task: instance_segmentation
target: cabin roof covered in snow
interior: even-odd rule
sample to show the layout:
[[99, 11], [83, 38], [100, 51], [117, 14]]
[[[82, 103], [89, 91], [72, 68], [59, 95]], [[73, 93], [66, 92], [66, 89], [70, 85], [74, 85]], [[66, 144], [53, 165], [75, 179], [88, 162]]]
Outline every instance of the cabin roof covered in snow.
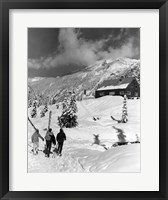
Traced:
[[101, 84], [97, 90], [99, 91], [100, 90], [106, 90], [121, 89], [126, 89], [129, 84], [131, 83], [134, 78], [130, 77], [129, 78], [125, 78], [115, 79], [106, 80]]
[[126, 89], [126, 87], [130, 84], [128, 83], [119, 85], [112, 86], [114, 85], [102, 87], [98, 89], [98, 91], [101, 90], [106, 90], [119, 89]]

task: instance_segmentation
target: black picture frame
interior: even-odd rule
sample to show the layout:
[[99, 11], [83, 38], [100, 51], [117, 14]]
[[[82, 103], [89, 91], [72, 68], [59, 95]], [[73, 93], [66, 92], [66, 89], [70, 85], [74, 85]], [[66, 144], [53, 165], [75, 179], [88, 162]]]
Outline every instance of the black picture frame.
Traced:
[[[166, 146], [168, 142], [168, 125], [167, 121], [168, 117], [168, 83], [167, 79], [168, 71], [168, 8], [168, 1], [164, 0], [91, 0], [27, 0], [0, 0], [0, 44], [2, 44], [0, 50], [0, 123], [0, 198], [3, 199], [56, 199], [125, 199], [145, 199], [149, 198], [153, 199], [168, 199], [168, 147]], [[108, 191], [107, 192], [101, 191], [91, 191], [87, 192], [81, 191], [54, 191], [50, 192], [46, 191], [9, 191], [9, 119], [10, 115], [9, 104], [9, 100], [10, 96], [9, 91], [9, 28], [9, 9], [159, 9], [159, 134], [159, 191], [130, 191], [126, 192]]]

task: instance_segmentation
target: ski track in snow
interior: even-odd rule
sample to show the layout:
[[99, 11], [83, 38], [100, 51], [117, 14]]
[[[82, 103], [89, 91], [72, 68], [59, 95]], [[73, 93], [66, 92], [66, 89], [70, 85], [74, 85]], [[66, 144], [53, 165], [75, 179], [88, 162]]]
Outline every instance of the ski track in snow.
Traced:
[[[140, 144], [131, 144], [113, 148], [111, 148], [112, 144], [118, 141], [117, 132], [111, 127], [114, 126], [123, 129], [126, 136], [127, 141], [136, 141], [136, 135], [140, 136], [140, 100], [127, 100], [128, 116], [129, 120], [127, 124], [119, 124], [110, 118], [111, 113], [117, 118], [121, 117], [123, 101], [123, 97], [107, 96], [102, 98], [86, 100], [81, 102], [77, 102], [78, 108], [78, 117], [79, 127], [68, 129], [64, 129], [67, 139], [64, 144], [62, 156], [53, 158], [53, 154], [52, 153], [48, 159], [43, 152], [45, 142], [40, 141], [39, 146], [40, 144], [38, 155], [34, 156], [31, 150], [32, 150], [31, 136], [35, 130], [28, 123], [28, 173], [56, 173], [61, 172], [65, 173], [70, 172], [74, 173], [93, 172], [140, 172]], [[39, 107], [37, 118], [31, 120], [39, 130], [41, 135], [44, 137], [48, 123], [48, 116], [49, 112], [47, 112], [46, 116], [42, 118], [39, 117], [40, 109]], [[55, 137], [59, 130], [57, 123], [57, 118], [61, 113], [61, 109], [56, 109], [55, 105], [53, 105], [48, 108], [53, 111], [52, 114], [51, 126], [55, 135]], [[94, 144], [94, 138], [93, 134], [98, 135], [99, 133], [100, 145]], [[98, 116], [102, 118], [97, 121], [93, 121], [93, 116]], [[103, 145], [109, 150], [106, 151]]]
[[[38, 173], [38, 172], [42, 173], [51, 172], [49, 173], [55, 172], [53, 173], [60, 172], [65, 172], [63, 173], [70, 172], [83, 172], [85, 171], [82, 166], [79, 162], [77, 158], [73, 157], [71, 153], [68, 153], [67, 149], [64, 149], [61, 157], [57, 156], [53, 157], [53, 154], [50, 154], [50, 157], [45, 157], [44, 153], [41, 151], [39, 151], [38, 155], [34, 156], [32, 152], [29, 158], [32, 161], [29, 163], [28, 170], [30, 172], [34, 172]], [[38, 158], [38, 163], [37, 160], [37, 156]]]

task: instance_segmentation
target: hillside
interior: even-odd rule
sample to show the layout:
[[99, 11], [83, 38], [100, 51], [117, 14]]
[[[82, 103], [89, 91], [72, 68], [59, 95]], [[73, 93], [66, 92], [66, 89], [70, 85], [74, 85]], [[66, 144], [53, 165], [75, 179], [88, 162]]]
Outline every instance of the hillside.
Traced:
[[[123, 130], [126, 137], [126, 142], [134, 142], [137, 138], [137, 134], [140, 138], [140, 99], [133, 100], [129, 99], [127, 100], [128, 116], [128, 123], [120, 124], [110, 118], [111, 114], [119, 119], [121, 115], [123, 103], [123, 98], [119, 96], [106, 96], [96, 99], [90, 99], [81, 101], [77, 101], [78, 113], [77, 112], [79, 125], [75, 128], [64, 128], [67, 138], [64, 145], [62, 157], [56, 156], [54, 159], [51, 154], [50, 158], [46, 158], [43, 152], [45, 143], [40, 140], [40, 144], [38, 156], [33, 156], [32, 149], [31, 137], [34, 131], [29, 122], [28, 125], [28, 172], [39, 172], [37, 173], [52, 172], [140, 172], [140, 144], [130, 144], [116, 147], [112, 147], [113, 144], [119, 140], [118, 134], [114, 127], [118, 128]], [[48, 111], [45, 117], [40, 118], [40, 112], [42, 106], [37, 109], [37, 117], [31, 119], [35, 126], [39, 129], [40, 133], [43, 137], [45, 136], [48, 123]], [[52, 115], [51, 126], [55, 135], [59, 132], [59, 127], [57, 123], [57, 118], [62, 112], [61, 108], [57, 109], [55, 105], [51, 105], [48, 110], [52, 110]], [[100, 145], [96, 144], [94, 140], [94, 135], [99, 135]], [[95, 121], [93, 120], [93, 116], [99, 116], [101, 120]], [[31, 108], [28, 110], [30, 117]]]
[[117, 58], [119, 59], [114, 59], [102, 60], [95, 63], [94, 64], [84, 68], [83, 71], [81, 71], [68, 75], [62, 77], [50, 78], [41, 78], [37, 77], [32, 79], [28, 79], [28, 84], [32, 87], [36, 94], [42, 94], [45, 96], [55, 97], [56, 100], [61, 101], [62, 99], [63, 94], [65, 93], [67, 89], [75, 89], [77, 95], [77, 99], [80, 99], [82, 94], [84, 90], [87, 90], [90, 94], [94, 95], [95, 89], [105, 80], [118, 78], [122, 76], [131, 77], [136, 77], [139, 82], [140, 78], [140, 61], [138, 60], [126, 58]]

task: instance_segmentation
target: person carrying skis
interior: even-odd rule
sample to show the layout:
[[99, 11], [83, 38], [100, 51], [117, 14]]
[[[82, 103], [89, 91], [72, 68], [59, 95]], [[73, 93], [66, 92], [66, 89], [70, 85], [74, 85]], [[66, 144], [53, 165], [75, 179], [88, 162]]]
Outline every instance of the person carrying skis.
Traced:
[[46, 141], [46, 151], [45, 156], [48, 157], [50, 156], [51, 147], [52, 143], [55, 145], [56, 145], [55, 137], [53, 133], [51, 128], [49, 128], [49, 129], [46, 133], [45, 139]]
[[36, 155], [38, 154], [39, 142], [39, 138], [44, 141], [44, 138], [39, 134], [39, 130], [37, 129], [36, 129], [31, 138], [32, 139], [33, 147], [33, 154]]
[[56, 139], [58, 143], [58, 151], [57, 155], [61, 156], [62, 154], [61, 155], [62, 152], [63, 144], [66, 139], [66, 136], [62, 128], [60, 128], [60, 132], [57, 134]]

